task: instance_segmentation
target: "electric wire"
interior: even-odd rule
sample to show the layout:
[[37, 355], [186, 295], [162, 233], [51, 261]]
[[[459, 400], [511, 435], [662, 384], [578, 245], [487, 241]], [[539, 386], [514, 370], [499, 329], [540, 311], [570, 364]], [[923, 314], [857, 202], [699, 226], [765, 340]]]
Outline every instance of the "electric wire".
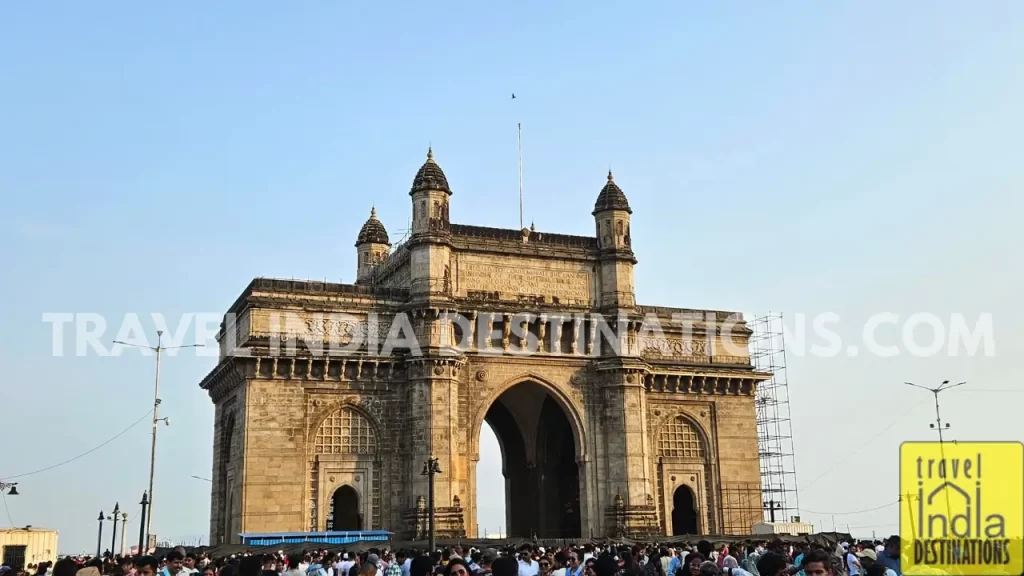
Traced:
[[15, 527], [6, 499], [5, 491], [0, 489], [0, 496], [2, 498], [7, 516], [10, 524], [12, 528]]
[[149, 411], [122, 431], [97, 446], [70, 459], [33, 471], [10, 476], [2, 477], [5, 480], [25, 477], [51, 470], [78, 460], [100, 449], [109, 444], [129, 431], [140, 423], [146, 418], [152, 414], [152, 408]]
[[824, 515], [843, 516], [852, 515], [876, 511], [898, 504], [899, 504], [899, 500], [898, 500], [880, 506], [868, 509], [848, 512], [820, 512], [811, 510], [803, 509], [800, 511], [814, 514]]
[[864, 449], [872, 445], [874, 441], [901, 421], [912, 412], [932, 400], [928, 399], [924, 399], [910, 408], [910, 409], [894, 418], [888, 425], [867, 441], [860, 443], [859, 447], [851, 453], [844, 453], [842, 459], [834, 463], [831, 467], [808, 483], [802, 486], [801, 489], [806, 490], [817, 481], [830, 474], [841, 464], [846, 463], [854, 456]]

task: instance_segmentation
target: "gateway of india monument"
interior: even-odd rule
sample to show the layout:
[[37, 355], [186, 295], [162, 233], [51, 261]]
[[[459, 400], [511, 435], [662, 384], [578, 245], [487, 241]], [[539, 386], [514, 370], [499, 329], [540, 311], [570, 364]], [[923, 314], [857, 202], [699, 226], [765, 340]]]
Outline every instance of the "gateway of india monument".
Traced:
[[[482, 425], [490, 425], [501, 445], [507, 535], [544, 538], [654, 537], [677, 534], [747, 534], [763, 518], [754, 389], [771, 375], [754, 370], [748, 351], [749, 330], [738, 313], [639, 305], [635, 300], [630, 229], [632, 209], [610, 172], [593, 205], [594, 237], [457, 224], [448, 220], [453, 191], [431, 152], [411, 185], [412, 228], [406, 241], [395, 247], [374, 209], [356, 237], [357, 269], [355, 284], [256, 278], [229, 308], [220, 330], [221, 361], [200, 383], [215, 405], [210, 544], [240, 542], [239, 534], [388, 529], [399, 539], [426, 539], [431, 476], [438, 538], [477, 537], [477, 466]], [[438, 473], [425, 476], [425, 463], [436, 457]]]

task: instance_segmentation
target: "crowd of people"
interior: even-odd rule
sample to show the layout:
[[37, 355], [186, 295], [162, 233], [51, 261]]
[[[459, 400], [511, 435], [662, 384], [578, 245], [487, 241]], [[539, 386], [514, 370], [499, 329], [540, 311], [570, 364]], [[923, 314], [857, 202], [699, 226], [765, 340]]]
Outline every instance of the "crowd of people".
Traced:
[[901, 576], [899, 536], [893, 536], [884, 543], [870, 542], [825, 544], [813, 543], [786, 543], [780, 540], [716, 546], [704, 539], [692, 546], [585, 544], [551, 548], [529, 544], [514, 548], [464, 548], [452, 546], [430, 552], [419, 550], [311, 550], [289, 554], [282, 552], [267, 554], [247, 552], [223, 557], [213, 557], [207, 552], [190, 553], [179, 547], [159, 556], [119, 557], [109, 554], [99, 557], [64, 557], [55, 563], [44, 562], [17, 573], [6, 566], [0, 568], [0, 576]]

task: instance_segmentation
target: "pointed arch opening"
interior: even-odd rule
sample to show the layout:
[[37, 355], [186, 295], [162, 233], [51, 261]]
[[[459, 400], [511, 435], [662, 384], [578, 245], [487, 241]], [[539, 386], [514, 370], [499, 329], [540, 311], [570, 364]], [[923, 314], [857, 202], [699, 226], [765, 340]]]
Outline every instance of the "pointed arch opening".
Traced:
[[337, 488], [331, 498], [330, 509], [330, 515], [328, 516], [326, 530], [331, 531], [357, 531], [363, 529], [363, 518], [361, 512], [359, 495], [355, 489], [347, 484]]
[[672, 535], [689, 535], [698, 534], [698, 520], [696, 506], [696, 498], [691, 487], [684, 485], [676, 487], [673, 497], [672, 520]]
[[[578, 538], [581, 534], [580, 470], [576, 460], [580, 450], [574, 423], [561, 398], [557, 397], [548, 386], [532, 380], [524, 380], [505, 389], [490, 404], [480, 426], [490, 426], [501, 452], [503, 482], [494, 486], [477, 482], [477, 510], [494, 509], [493, 501], [499, 498], [505, 502], [505, 531], [508, 536], [551, 538]], [[495, 519], [477, 516], [478, 525], [484, 528]]]

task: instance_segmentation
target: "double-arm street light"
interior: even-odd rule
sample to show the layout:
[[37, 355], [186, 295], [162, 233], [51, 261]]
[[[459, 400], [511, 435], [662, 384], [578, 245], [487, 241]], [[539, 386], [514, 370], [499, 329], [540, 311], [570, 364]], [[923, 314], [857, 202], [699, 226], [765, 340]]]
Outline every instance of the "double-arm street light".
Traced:
[[143, 524], [147, 539], [151, 531], [153, 491], [155, 471], [155, 454], [158, 423], [162, 421], [169, 426], [170, 422], [169, 418], [158, 418], [158, 411], [160, 402], [159, 393], [160, 373], [161, 353], [165, 350], [202, 347], [202, 344], [197, 344], [174, 346], [162, 346], [162, 331], [157, 330], [158, 342], [156, 347], [114, 340], [115, 344], [153, 350], [156, 354], [156, 371], [154, 389], [154, 397], [152, 427], [151, 456], [148, 493], [149, 499], [149, 516], [145, 518]]
[[428, 544], [431, 555], [435, 549], [435, 507], [434, 503], [435, 499], [435, 490], [434, 475], [441, 473], [438, 458], [430, 457], [424, 464], [421, 474], [428, 477]]
[[[949, 424], [948, 422], [943, 425], [940, 412], [939, 395], [940, 393], [965, 384], [967, 382], [961, 382], [951, 385], [949, 380], [945, 380], [939, 386], [932, 388], [905, 381], [904, 384], [931, 392], [934, 398], [935, 412], [936, 418], [935, 423], [930, 424], [930, 428], [937, 430], [939, 439], [940, 449], [940, 458], [945, 462], [944, 447], [944, 440], [943, 431], [949, 429]], [[949, 490], [944, 490], [947, 508], [947, 517], [951, 518], [950, 514], [951, 506], [949, 496]]]

